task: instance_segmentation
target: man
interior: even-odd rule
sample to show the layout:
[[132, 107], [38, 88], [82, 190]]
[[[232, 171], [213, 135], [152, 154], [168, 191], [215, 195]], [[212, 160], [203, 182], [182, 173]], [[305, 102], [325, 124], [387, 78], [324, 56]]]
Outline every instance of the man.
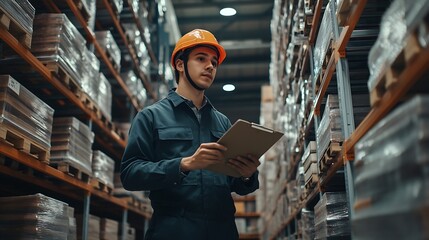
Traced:
[[197, 29], [184, 35], [177, 43], [171, 58], [171, 63], [175, 71], [177, 88], [170, 91], [167, 97], [139, 112], [133, 121], [130, 131], [128, 143], [121, 164], [121, 178], [124, 188], [132, 191], [149, 190], [151, 202], [154, 212], [145, 239], [206, 240], [220, 240], [239, 239], [234, 217], [235, 209], [231, 191], [243, 195], [253, 192], [259, 187], [257, 166], [261, 163], [253, 156], [238, 156], [234, 159], [229, 159], [227, 163], [241, 174], [242, 178], [235, 178], [205, 170], [209, 166], [223, 160], [226, 148], [215, 142], [232, 126], [227, 117], [216, 110], [205, 96], [204, 91], [213, 83], [218, 67], [226, 57], [226, 52], [209, 31]]

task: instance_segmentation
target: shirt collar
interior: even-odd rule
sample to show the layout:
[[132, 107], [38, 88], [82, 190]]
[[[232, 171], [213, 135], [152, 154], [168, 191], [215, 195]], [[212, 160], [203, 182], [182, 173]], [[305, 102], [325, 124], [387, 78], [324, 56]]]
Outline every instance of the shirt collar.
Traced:
[[[167, 97], [173, 104], [176, 107], [182, 103], [188, 101], [190, 101], [181, 96], [175, 91], [176, 89], [177, 88], [172, 88], [169, 93]], [[213, 107], [211, 103], [207, 97], [205, 95], [204, 98], [202, 107], [203, 106], [208, 105], [212, 107]]]

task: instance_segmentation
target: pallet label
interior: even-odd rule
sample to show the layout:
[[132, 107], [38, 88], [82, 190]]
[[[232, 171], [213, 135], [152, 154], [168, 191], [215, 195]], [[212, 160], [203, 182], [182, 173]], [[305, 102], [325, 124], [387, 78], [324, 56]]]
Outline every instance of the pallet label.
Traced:
[[19, 82], [18, 82], [15, 80], [11, 78], [9, 78], [8, 85], [8, 87], [12, 90], [18, 95], [19, 95], [20, 91], [20, 86]]

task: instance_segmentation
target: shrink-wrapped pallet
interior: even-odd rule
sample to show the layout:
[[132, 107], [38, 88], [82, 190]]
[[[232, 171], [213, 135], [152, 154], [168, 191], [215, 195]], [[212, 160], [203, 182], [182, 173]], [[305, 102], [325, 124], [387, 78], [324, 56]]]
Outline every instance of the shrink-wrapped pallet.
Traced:
[[112, 88], [110, 83], [103, 73], [99, 72], [98, 85], [98, 90], [97, 95], [95, 100], [101, 111], [107, 119], [107, 120], [111, 121], [112, 107]]
[[118, 71], [120, 70], [121, 62], [121, 52], [117, 44], [110, 31], [97, 31], [96, 33], [95, 31], [95, 36], [101, 48], [106, 52], [108, 57], [112, 59], [112, 60], [116, 66]]
[[[319, 77], [320, 71], [321, 73], [322, 66], [325, 60], [326, 55], [330, 46], [331, 42], [333, 38], [333, 31], [331, 11], [330, 6], [333, 3], [329, 2], [326, 6], [317, 36], [316, 42], [314, 47], [313, 56], [314, 65], [313, 70], [313, 77], [315, 78]], [[315, 79], [312, 81], [315, 82]]]
[[81, 75], [82, 76], [81, 80], [81, 85], [84, 92], [89, 96], [92, 101], [96, 101], [97, 99], [99, 88], [100, 63], [97, 57], [91, 52], [86, 48], [84, 48], [82, 54], [80, 63], [78, 64], [80, 69], [82, 70]]
[[383, 14], [380, 26], [380, 32], [376, 41], [372, 47], [368, 57], [368, 65], [370, 73], [370, 76], [368, 80], [368, 88], [370, 92], [374, 90], [380, 77], [395, 60], [405, 46], [407, 37], [410, 35], [412, 30], [416, 28], [418, 24], [424, 22], [424, 18], [429, 11], [429, 1], [416, 1], [394, 0], [384, 14]]
[[81, 85], [82, 72], [81, 65], [82, 53], [85, 49], [86, 41], [70, 21], [65, 14], [40, 14], [35, 17], [34, 24], [34, 32], [32, 42], [32, 48], [31, 52], [42, 62], [48, 64], [59, 64], [72, 78], [77, 84]]
[[32, 93], [9, 75], [0, 75], [0, 129], [3, 137], [6, 137], [6, 132], [11, 131], [15, 134], [22, 135], [22, 138], [28, 139], [33, 143], [37, 144], [41, 148], [49, 152], [51, 145], [51, 136], [54, 110], [48, 105], [38, 98]]
[[0, 234], [3, 239], [23, 239], [42, 240], [46, 239], [59, 240], [67, 240], [69, 229], [69, 222], [68, 205], [65, 203], [55, 199], [46, 196], [42, 194], [37, 194], [33, 195], [8, 197], [0, 197]]
[[301, 211], [301, 220], [300, 218], [302, 228], [301, 233], [302, 231], [302, 239], [305, 240], [313, 240], [315, 236], [314, 219], [314, 212], [306, 209], [307, 208], [303, 208]]
[[113, 159], [108, 156], [104, 153], [98, 150], [93, 151], [92, 168], [93, 177], [94, 177], [98, 179], [103, 183], [112, 188], [114, 187], [114, 168], [115, 163]]
[[429, 206], [429, 149], [429, 111], [427, 107], [429, 103], [429, 96], [420, 94], [399, 107], [379, 122], [356, 144], [355, 151], [355, 204], [356, 208], [352, 220], [353, 231], [358, 239], [428, 239], [427, 224], [429, 219], [425, 213]]
[[0, 9], [10, 17], [12, 21], [13, 21], [17, 24], [26, 32], [30, 34], [34, 33], [33, 32], [33, 22], [35, 15], [35, 9], [28, 0], [9, 0], [7, 1], [0, 1]]
[[315, 235], [315, 239], [328, 239], [332, 238], [345, 239], [350, 239], [351, 232], [350, 231], [350, 224], [348, 214], [348, 209], [346, 195], [344, 192], [325, 192], [319, 201], [314, 208]]
[[91, 175], [92, 169], [92, 144], [94, 141], [94, 133], [90, 130], [88, 126], [84, 124], [74, 117], [64, 117], [60, 118], [55, 118], [54, 121], [52, 137], [51, 162], [56, 163], [64, 162], [76, 168], [89, 175]]
[[316, 133], [317, 151], [317, 155], [319, 159], [323, 156], [324, 152], [329, 146], [331, 142], [340, 143], [342, 142], [344, 138], [342, 132], [342, 125], [339, 107], [338, 99], [338, 95], [328, 95], [322, 119]]

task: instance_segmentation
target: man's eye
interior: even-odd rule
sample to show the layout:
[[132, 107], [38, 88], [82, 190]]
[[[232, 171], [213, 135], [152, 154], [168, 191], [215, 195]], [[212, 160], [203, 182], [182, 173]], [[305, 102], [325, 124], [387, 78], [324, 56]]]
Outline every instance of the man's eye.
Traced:
[[217, 65], [218, 65], [216, 61], [213, 61], [212, 63], [213, 67], [215, 67], [216, 69]]

